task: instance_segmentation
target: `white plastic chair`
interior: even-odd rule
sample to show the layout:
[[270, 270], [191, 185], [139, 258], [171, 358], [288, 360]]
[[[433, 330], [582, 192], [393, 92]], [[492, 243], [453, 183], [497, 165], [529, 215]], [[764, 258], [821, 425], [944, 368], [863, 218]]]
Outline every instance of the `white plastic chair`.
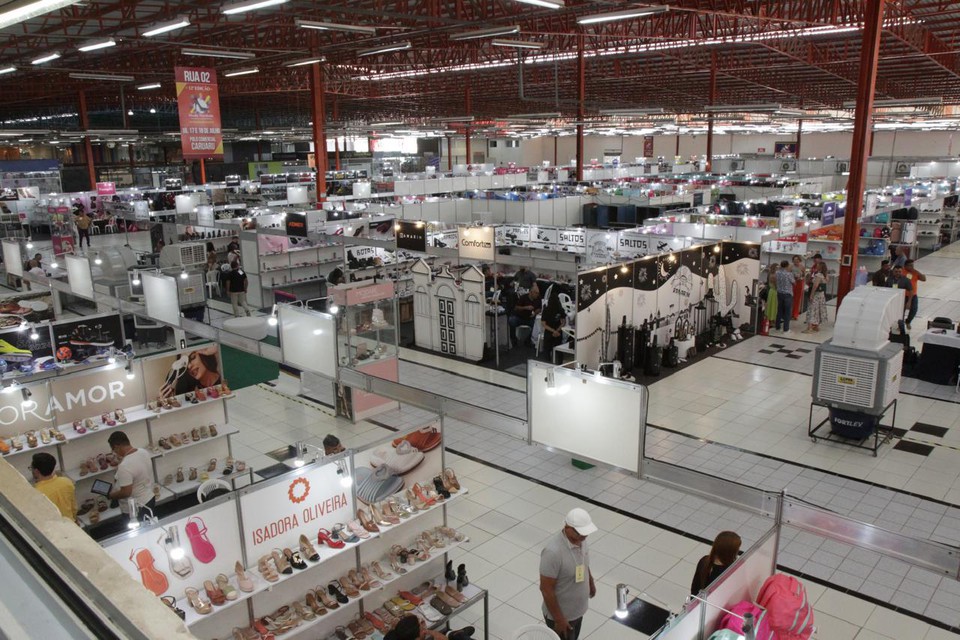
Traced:
[[207, 298], [213, 298], [213, 291], [216, 290], [218, 296], [221, 295], [221, 287], [219, 283], [218, 275], [218, 271], [209, 271], [204, 274], [205, 286], [207, 289]]
[[111, 233], [118, 233], [118, 226], [116, 221], [115, 216], [111, 216], [107, 219], [107, 223], [104, 226], [104, 230]]
[[516, 630], [513, 635], [511, 640], [560, 640], [559, 635], [548, 627], [538, 622], [533, 624], [525, 625]]
[[576, 306], [568, 294], [560, 292], [559, 295], [559, 299], [562, 307], [569, 321], [572, 321], [576, 316]]
[[200, 503], [204, 502], [207, 496], [215, 490], [220, 489], [228, 491], [232, 491], [232, 487], [229, 482], [221, 478], [214, 478], [201, 483], [197, 490], [197, 498]]

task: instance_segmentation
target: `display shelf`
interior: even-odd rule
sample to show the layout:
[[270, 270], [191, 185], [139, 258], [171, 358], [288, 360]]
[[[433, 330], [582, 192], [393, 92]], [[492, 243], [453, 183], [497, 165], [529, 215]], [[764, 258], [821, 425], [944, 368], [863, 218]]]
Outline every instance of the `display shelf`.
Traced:
[[[229, 583], [237, 590], [238, 596], [235, 600], [227, 601], [222, 605], [213, 605], [213, 610], [207, 614], [199, 614], [190, 604], [186, 597], [182, 597], [177, 600], [177, 606], [185, 612], [184, 625], [190, 626], [209, 619], [219, 613], [231, 608], [248, 600], [259, 593], [269, 590], [270, 586], [279, 583], [269, 583], [257, 572], [245, 571], [255, 586], [251, 592], [244, 592], [239, 589], [236, 573], [232, 572], [228, 576]], [[197, 588], [203, 598], [207, 600], [206, 595], [202, 586], [203, 581], [198, 575], [195, 582], [201, 586]], [[216, 576], [211, 575], [205, 578], [215, 582]], [[195, 566], [194, 577], [198, 573]]]
[[90, 418], [97, 426], [96, 430], [85, 427], [87, 431], [81, 434], [74, 429], [72, 422], [63, 424], [57, 427], [64, 435], [66, 439], [62, 444], [65, 444], [91, 435], [129, 426], [136, 423], [142, 422], [148, 419], [147, 410], [133, 410], [135, 411], [125, 412], [127, 418], [126, 422], [115, 421], [115, 425], [105, 425], [100, 422], [99, 416]]
[[[119, 507], [112, 507], [100, 513], [100, 518], [98, 522], [94, 524], [89, 521], [89, 516], [91, 512], [82, 516], [78, 516], [78, 520], [83, 528], [88, 528], [97, 526], [120, 517], [122, 513]], [[158, 503], [174, 498], [174, 495], [161, 486], [160, 491], [160, 496], [157, 500]]]
[[318, 277], [286, 282], [282, 283], [270, 284], [262, 283], [262, 287], [265, 289], [274, 289], [305, 284], [320, 282], [326, 280], [325, 276], [320, 276]]
[[85, 475], [80, 475], [79, 467], [67, 471], [64, 475], [76, 483], [81, 481], [90, 479], [116, 471], [118, 467], [113, 467], [108, 464], [107, 469], [99, 469], [95, 472], [90, 472]]
[[[455, 500], [468, 494], [468, 489], [461, 487], [459, 492], [427, 509], [410, 515], [407, 519], [403, 519], [399, 524], [387, 526], [380, 526], [380, 532], [371, 533], [369, 538], [362, 539], [355, 543], [346, 543], [341, 549], [333, 549], [327, 546], [315, 542], [315, 537], [310, 539], [321, 558], [315, 562], [304, 558], [308, 568], [300, 570], [295, 570], [290, 574], [280, 574], [278, 580], [274, 582], [263, 580], [255, 564], [246, 569], [246, 573], [256, 575], [260, 582], [250, 594], [244, 594], [246, 599], [262, 592], [271, 590], [287, 581], [319, 567], [331, 559], [342, 554], [357, 548], [368, 542], [376, 539], [391, 531], [401, 528], [423, 516], [436, 510]], [[238, 598], [215, 608], [210, 614], [200, 615], [193, 612], [196, 618], [193, 622], [208, 619], [213, 615], [229, 609], [242, 600]], [[186, 599], [182, 598], [178, 603], [181, 609], [188, 612], [193, 611]], [[361, 600], [364, 596], [360, 597], [352, 600]], [[188, 626], [193, 623], [187, 621]]]
[[166, 489], [178, 497], [194, 493], [202, 483], [199, 479], [199, 474], [203, 472], [208, 473], [210, 479], [221, 479], [227, 481], [231, 481], [250, 474], [252, 470], [249, 466], [242, 471], [237, 471], [228, 475], [223, 475], [222, 470], [226, 461], [219, 461], [214, 471], [206, 471], [198, 467], [198, 480], [192, 480], [186, 479], [182, 482], [173, 482], [167, 485], [161, 485]]
[[448, 622], [450, 618], [456, 615], [463, 610], [479, 602], [483, 601], [486, 596], [487, 591], [472, 584], [468, 584], [460, 593], [466, 598], [466, 602], [462, 603], [448, 616], [446, 616], [441, 620], [429, 625], [429, 628], [435, 630], [441, 628]]
[[317, 245], [293, 248], [282, 251], [269, 252], [260, 254], [261, 257], [283, 255], [305, 251], [312, 250], [335, 247], [335, 244], [329, 244], [325, 245]]
[[326, 264], [330, 264], [336, 262], [338, 263], [343, 261], [337, 259], [325, 261], [306, 263], [292, 265], [265, 269], [261, 269], [260, 274], [288, 271], [299, 268], [317, 267]]
[[[191, 440], [190, 442], [182, 444], [178, 447], [174, 447], [168, 450], [160, 448], [159, 452], [153, 454], [152, 457], [157, 458], [161, 458], [172, 455], [189, 448], [209, 442], [218, 440], [239, 433], [239, 430], [228, 425], [217, 426], [218, 432], [216, 436], [212, 436], [195, 441]], [[188, 431], [192, 430], [192, 426]]]
[[[470, 541], [466, 539], [459, 542], [450, 542], [444, 547], [431, 549], [431, 554], [430, 558], [424, 561], [419, 561], [412, 565], [404, 565], [407, 573], [400, 574], [396, 574], [391, 566], [389, 569], [393, 577], [381, 582], [380, 586], [371, 589], [365, 592], [361, 592], [360, 599], [365, 599], [382, 593], [386, 590], [393, 584], [427, 566], [437, 558], [441, 558], [448, 552], [458, 548]], [[368, 566], [369, 562], [363, 562], [363, 564]]]
[[[20, 450], [16, 450], [12, 447], [8, 453], [3, 455], [3, 458], [11, 458], [29, 452], [37, 452], [57, 445], [62, 443], [52, 438], [50, 442], [45, 444], [41, 442], [38, 434], [38, 444], [34, 447], [29, 447], [26, 443], [26, 439], [24, 434], [18, 434], [16, 437], [23, 440], [23, 448]], [[3, 438], [10, 441], [11, 437], [10, 437]]]

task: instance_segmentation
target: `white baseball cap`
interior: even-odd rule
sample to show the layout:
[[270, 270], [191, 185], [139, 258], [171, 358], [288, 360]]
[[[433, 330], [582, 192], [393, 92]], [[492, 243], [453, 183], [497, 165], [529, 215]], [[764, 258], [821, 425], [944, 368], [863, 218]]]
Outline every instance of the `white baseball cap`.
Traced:
[[598, 530], [587, 511], [581, 508], [574, 508], [568, 512], [565, 518], [565, 524], [573, 528], [582, 536], [587, 536], [594, 533]]

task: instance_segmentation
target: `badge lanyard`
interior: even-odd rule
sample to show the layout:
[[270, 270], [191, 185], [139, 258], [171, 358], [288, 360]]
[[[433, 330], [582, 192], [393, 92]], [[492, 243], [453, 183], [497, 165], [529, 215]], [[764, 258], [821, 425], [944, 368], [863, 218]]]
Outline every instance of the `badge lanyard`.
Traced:
[[583, 561], [583, 550], [580, 546], [580, 560], [578, 563], [578, 559], [572, 548], [569, 549], [572, 557], [575, 563], [575, 582], [580, 583], [584, 582], [586, 573], [585, 568], [585, 564]]

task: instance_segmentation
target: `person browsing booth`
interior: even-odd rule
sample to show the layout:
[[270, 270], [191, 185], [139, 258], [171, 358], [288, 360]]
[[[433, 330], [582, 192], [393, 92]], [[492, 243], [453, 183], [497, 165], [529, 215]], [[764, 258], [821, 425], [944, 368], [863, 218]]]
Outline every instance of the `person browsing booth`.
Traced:
[[[108, 496], [111, 500], [119, 500], [121, 510], [128, 518], [141, 520], [147, 509], [153, 510], [156, 500], [152, 492], [153, 482], [153, 474], [151, 456], [147, 450], [134, 448], [126, 434], [121, 431], [114, 431], [107, 440], [112, 452], [121, 459], [115, 476], [116, 484]], [[133, 496], [138, 506], [138, 512], [130, 515], [126, 500]]]
[[590, 599], [596, 595], [596, 587], [589, 565], [589, 553], [586, 542], [587, 537], [598, 530], [587, 511], [581, 508], [574, 508], [567, 513], [562, 530], [549, 539], [541, 552], [540, 565], [540, 590], [543, 597], [542, 611], [546, 624], [564, 640], [578, 640], [583, 618], [588, 609]]
[[34, 488], [47, 497], [58, 509], [63, 517], [75, 521], [77, 516], [77, 509], [74, 483], [68, 478], [55, 474], [56, 458], [48, 453], [40, 452], [33, 455], [30, 467], [35, 484]]

